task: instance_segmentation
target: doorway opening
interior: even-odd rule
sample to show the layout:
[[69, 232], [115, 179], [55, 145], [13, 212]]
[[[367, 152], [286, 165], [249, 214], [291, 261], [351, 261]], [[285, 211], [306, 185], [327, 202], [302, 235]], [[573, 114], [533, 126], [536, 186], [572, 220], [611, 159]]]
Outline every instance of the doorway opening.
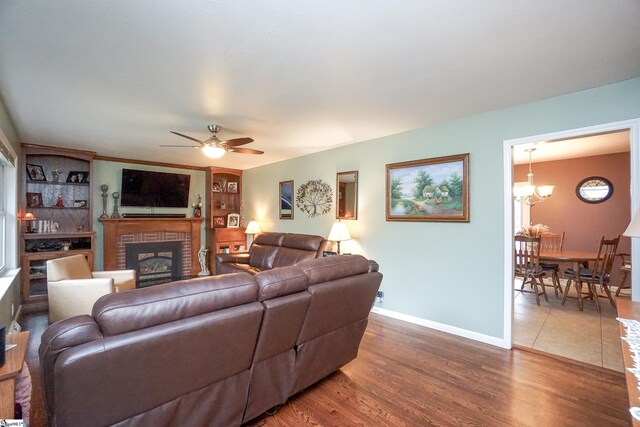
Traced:
[[[504, 327], [505, 347], [517, 346], [618, 370], [622, 369], [621, 355], [614, 353], [619, 347], [618, 326], [615, 320], [616, 312], [606, 299], [601, 298], [602, 313], [598, 313], [592, 300], [585, 301], [585, 311], [579, 311], [574, 295], [576, 290], [571, 290], [564, 305], [560, 304], [564, 295], [556, 297], [550, 275], [545, 279], [548, 301], [541, 297], [540, 306], [536, 303], [535, 296], [527, 292], [528, 284], [521, 290], [521, 284], [514, 281], [513, 268], [513, 237], [521, 224], [549, 226], [551, 232], [565, 232], [564, 248], [597, 251], [600, 235], [610, 238], [623, 232], [638, 206], [640, 120], [632, 120], [506, 141], [504, 146], [505, 172], [505, 254], [505, 300]], [[528, 160], [525, 149], [536, 147], [532, 168], [537, 184], [557, 185], [551, 197], [532, 206], [522, 206], [512, 198], [512, 184], [527, 180]], [[615, 196], [597, 206], [580, 201], [577, 185], [591, 170], [595, 175], [618, 174], [614, 180], [619, 184], [613, 188]], [[635, 243], [624, 237], [617, 252], [630, 252], [635, 259], [640, 254]], [[638, 291], [638, 278], [631, 275], [631, 292], [624, 290], [619, 293], [630, 297]], [[615, 270], [611, 283], [614, 288], [620, 283], [620, 274]], [[560, 274], [572, 266], [564, 264], [559, 266]], [[564, 292], [567, 279], [561, 279]], [[614, 270], [619, 268], [617, 261]]]

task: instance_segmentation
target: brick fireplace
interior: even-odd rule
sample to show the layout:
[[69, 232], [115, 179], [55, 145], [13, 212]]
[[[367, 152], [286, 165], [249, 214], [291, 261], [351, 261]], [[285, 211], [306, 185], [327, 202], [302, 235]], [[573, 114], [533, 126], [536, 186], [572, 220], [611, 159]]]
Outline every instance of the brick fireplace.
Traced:
[[181, 263], [181, 273], [183, 277], [194, 275], [201, 271], [197, 255], [201, 245], [200, 228], [203, 220], [199, 218], [124, 218], [120, 219], [101, 219], [104, 231], [103, 241], [104, 255], [104, 270], [126, 269], [126, 245], [130, 244], [177, 241], [181, 243], [182, 250]]

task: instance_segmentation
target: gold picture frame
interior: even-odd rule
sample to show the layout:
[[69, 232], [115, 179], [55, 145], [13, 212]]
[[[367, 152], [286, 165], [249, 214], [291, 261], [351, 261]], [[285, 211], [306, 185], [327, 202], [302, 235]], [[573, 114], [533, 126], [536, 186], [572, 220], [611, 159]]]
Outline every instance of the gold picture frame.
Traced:
[[469, 153], [455, 155], [396, 163], [386, 165], [386, 221], [454, 222], [470, 222], [469, 211]]

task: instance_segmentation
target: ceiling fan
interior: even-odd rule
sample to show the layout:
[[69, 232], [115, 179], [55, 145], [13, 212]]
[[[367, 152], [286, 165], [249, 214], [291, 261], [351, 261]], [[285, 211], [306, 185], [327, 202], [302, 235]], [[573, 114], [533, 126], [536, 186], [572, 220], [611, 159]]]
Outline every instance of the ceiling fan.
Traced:
[[159, 145], [162, 147], [171, 147], [194, 148], [201, 149], [206, 156], [213, 158], [220, 158], [227, 152], [233, 152], [245, 154], [262, 154], [265, 152], [247, 148], [240, 148], [239, 146], [253, 142], [254, 140], [248, 137], [237, 138], [226, 140], [220, 140], [217, 135], [221, 128], [218, 124], [212, 124], [207, 126], [208, 130], [212, 133], [211, 137], [203, 141], [181, 133], [173, 131], [169, 131], [174, 134], [198, 143], [199, 145], [186, 146], [182, 145]]

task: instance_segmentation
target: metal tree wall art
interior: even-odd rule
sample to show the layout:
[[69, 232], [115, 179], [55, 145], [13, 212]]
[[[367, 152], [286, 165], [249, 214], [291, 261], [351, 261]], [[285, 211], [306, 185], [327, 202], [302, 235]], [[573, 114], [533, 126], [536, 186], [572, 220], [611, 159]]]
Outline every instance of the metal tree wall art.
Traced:
[[297, 188], [296, 203], [298, 208], [309, 215], [310, 218], [322, 215], [330, 212], [332, 208], [332, 190], [329, 184], [322, 182], [322, 180], [311, 180]]

